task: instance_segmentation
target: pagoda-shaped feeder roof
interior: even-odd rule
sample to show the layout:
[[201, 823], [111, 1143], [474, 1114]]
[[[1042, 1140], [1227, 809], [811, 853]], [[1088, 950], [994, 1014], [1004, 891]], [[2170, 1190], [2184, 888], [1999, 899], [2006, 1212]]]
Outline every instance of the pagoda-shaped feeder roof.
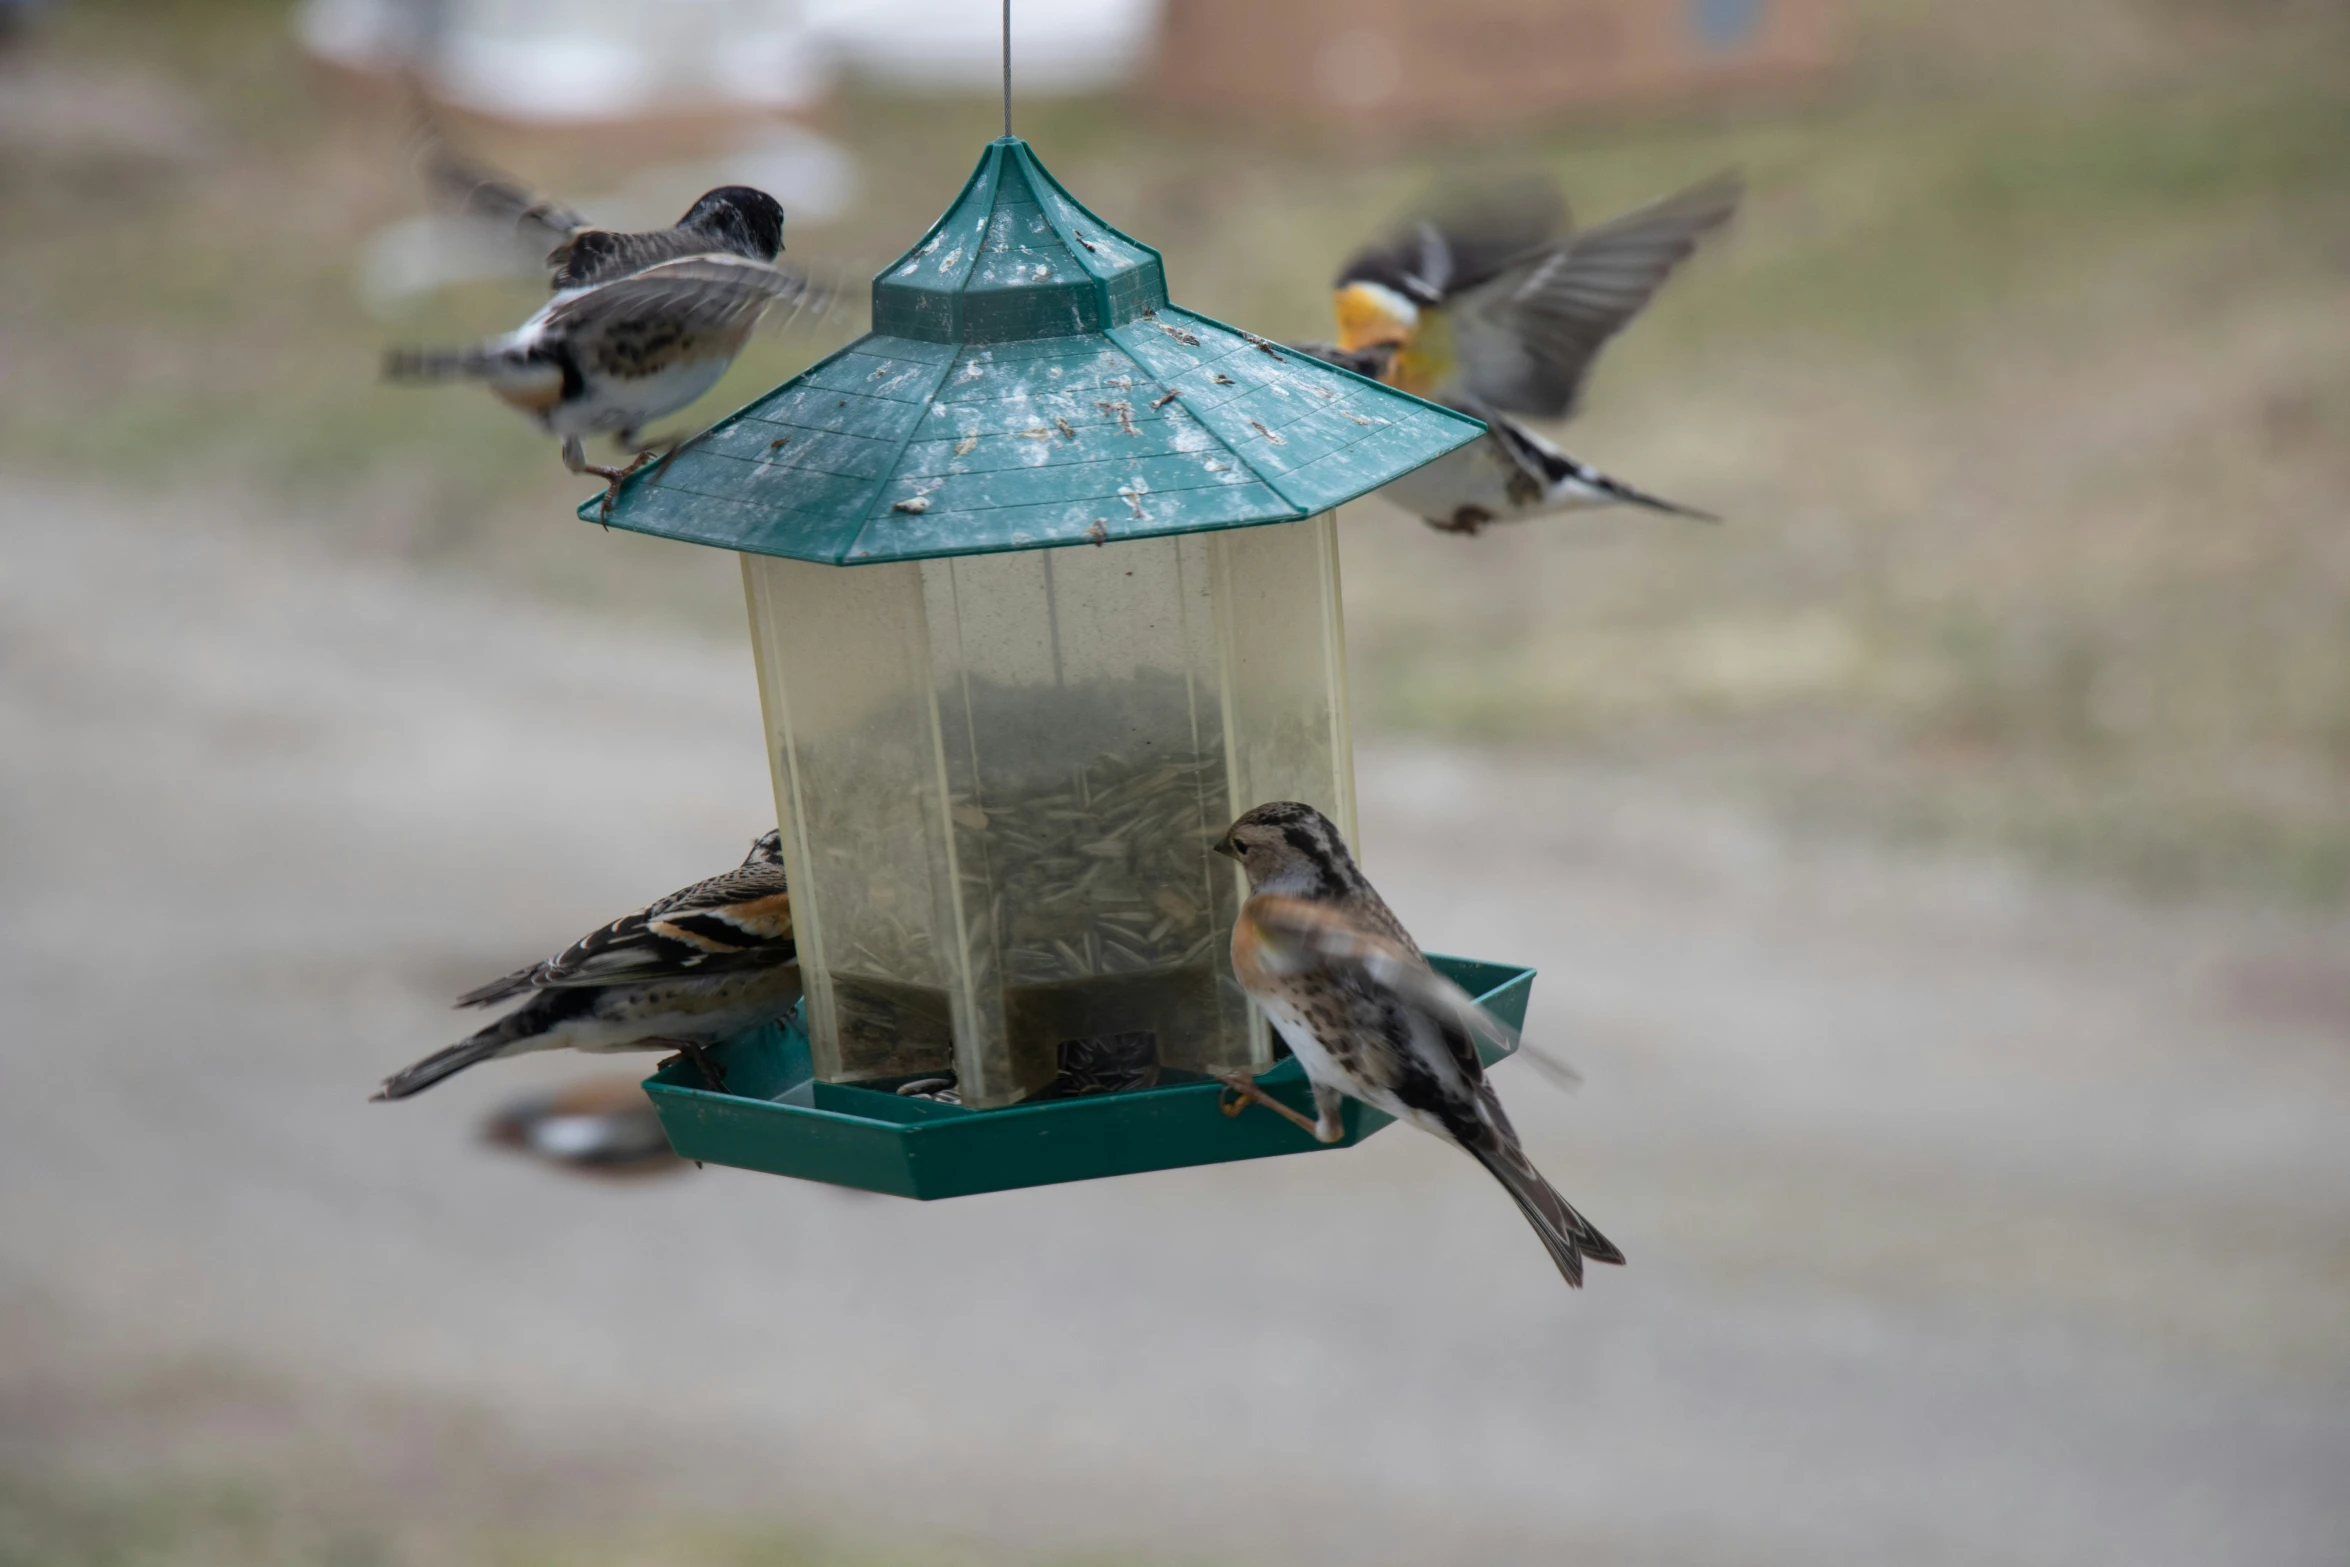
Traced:
[[768, 393], [625, 485], [608, 519], [612, 526], [713, 546], [837, 565], [1081, 544], [1296, 520], [1338, 506], [1480, 436], [1479, 421], [1168, 304], [1160, 255], [1103, 223], [1062, 189], [1020, 139], [992, 142], [958, 198], [919, 243], [874, 279], [871, 333]]

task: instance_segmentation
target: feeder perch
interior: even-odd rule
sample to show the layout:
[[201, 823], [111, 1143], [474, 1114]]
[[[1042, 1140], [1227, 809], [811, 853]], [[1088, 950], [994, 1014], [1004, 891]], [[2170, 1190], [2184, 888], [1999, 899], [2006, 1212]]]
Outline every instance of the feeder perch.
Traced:
[[[622, 487], [609, 525], [740, 552], [806, 990], [801, 1017], [720, 1047], [727, 1092], [710, 1092], [691, 1069], [660, 1073], [647, 1086], [682, 1155], [925, 1198], [1316, 1147], [1279, 1117], [1216, 1115], [1211, 1067], [1276, 1068], [1272, 1036], [1230, 979], [1226, 949], [1244, 885], [1209, 845], [1247, 807], [1298, 799], [1356, 830], [1334, 508], [1481, 436], [1481, 423], [1169, 304], [1159, 255], [1080, 207], [1016, 137], [993, 142], [947, 213], [872, 285], [872, 332], [746, 407]], [[1527, 972], [1466, 963], [1455, 974], [1506, 1014], [1523, 1011]], [[951, 1077], [959, 1104], [896, 1092]], [[1383, 1119], [1350, 1106], [1349, 1142]]]

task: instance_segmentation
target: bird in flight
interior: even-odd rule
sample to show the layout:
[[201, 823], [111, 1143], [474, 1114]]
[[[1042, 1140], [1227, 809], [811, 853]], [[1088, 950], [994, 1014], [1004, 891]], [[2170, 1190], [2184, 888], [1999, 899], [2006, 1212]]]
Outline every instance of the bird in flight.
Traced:
[[1624, 1254], [1556, 1193], [1528, 1159], [1482, 1067], [1477, 1040], [1515, 1045], [1515, 1032], [1432, 969], [1407, 931], [1357, 867], [1334, 825], [1311, 805], [1279, 802], [1256, 807], [1236, 820], [1214, 847], [1243, 866], [1251, 892], [1236, 922], [1231, 951], [1235, 976], [1300, 1062], [1311, 1084], [1318, 1116], [1312, 1120], [1267, 1095], [1246, 1074], [1218, 1068], [1214, 1074], [1243, 1099], [1270, 1107], [1328, 1143], [1342, 1139], [1341, 1102], [1350, 1097], [1451, 1142], [1477, 1159], [1509, 1191], [1570, 1286], [1581, 1287], [1584, 1261], [1622, 1264]]
[[770, 308], [821, 306], [829, 292], [805, 276], [775, 265], [783, 249], [784, 210], [770, 195], [747, 186], [721, 186], [702, 195], [675, 225], [642, 233], [597, 229], [577, 213], [492, 171], [470, 164], [436, 143], [426, 153], [431, 181], [472, 214], [544, 247], [552, 298], [515, 331], [467, 347], [392, 350], [383, 362], [387, 379], [404, 382], [475, 380], [559, 439], [566, 468], [606, 480], [606, 513], [621, 482], [664, 448], [638, 449], [625, 467], [587, 463], [586, 438], [611, 434], [624, 449], [636, 448], [644, 426], [690, 404], [719, 381]]
[[1299, 350], [1486, 421], [1489, 435], [1390, 484], [1385, 493], [1441, 531], [1474, 534], [1491, 522], [1620, 503], [1711, 521], [1711, 515], [1649, 494], [1569, 455], [1521, 421], [1570, 417], [1601, 349], [1644, 308], [1671, 272], [1734, 214], [1742, 193], [1741, 180], [1726, 172], [1592, 229], [1575, 230], [1555, 184], [1534, 178], [1452, 195], [1356, 253], [1338, 274], [1335, 298], [1338, 342], [1295, 345]]

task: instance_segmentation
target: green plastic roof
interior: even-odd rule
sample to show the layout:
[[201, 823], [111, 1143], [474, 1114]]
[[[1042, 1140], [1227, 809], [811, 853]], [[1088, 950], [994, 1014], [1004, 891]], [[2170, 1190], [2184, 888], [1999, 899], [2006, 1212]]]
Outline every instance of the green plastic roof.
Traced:
[[[1020, 139], [992, 142], [959, 197], [920, 242], [874, 280], [871, 332], [728, 418], [622, 488], [610, 525], [735, 550], [844, 565], [1068, 545], [1298, 520], [1362, 495], [1481, 435], [1480, 422], [1168, 304], [1159, 254], [1104, 224], [1063, 191]], [[600, 520], [596, 501], [579, 513]]]

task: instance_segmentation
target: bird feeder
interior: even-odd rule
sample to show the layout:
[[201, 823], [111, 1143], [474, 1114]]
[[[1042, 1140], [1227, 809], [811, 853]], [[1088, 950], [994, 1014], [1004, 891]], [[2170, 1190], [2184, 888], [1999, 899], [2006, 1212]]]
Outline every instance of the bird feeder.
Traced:
[[[723, 1047], [724, 1092], [681, 1065], [647, 1084], [674, 1145], [685, 1156], [926, 1197], [1314, 1147], [1277, 1116], [1217, 1116], [1209, 1068], [1275, 1069], [1274, 1041], [1229, 976], [1227, 945], [1244, 886], [1209, 846], [1236, 814], [1268, 799], [1307, 801], [1353, 836], [1355, 817], [1334, 508], [1481, 436], [1479, 422], [1169, 304], [1160, 256], [1078, 205], [1016, 137], [993, 142], [945, 216], [873, 282], [871, 333], [770, 392], [622, 488], [609, 525], [740, 552], [805, 987], [801, 1016]], [[1526, 972], [1467, 964], [1454, 977], [1522, 1013]], [[1384, 1119], [1350, 1106], [1350, 1141]], [[956, 1102], [916, 1093], [951, 1080]]]

